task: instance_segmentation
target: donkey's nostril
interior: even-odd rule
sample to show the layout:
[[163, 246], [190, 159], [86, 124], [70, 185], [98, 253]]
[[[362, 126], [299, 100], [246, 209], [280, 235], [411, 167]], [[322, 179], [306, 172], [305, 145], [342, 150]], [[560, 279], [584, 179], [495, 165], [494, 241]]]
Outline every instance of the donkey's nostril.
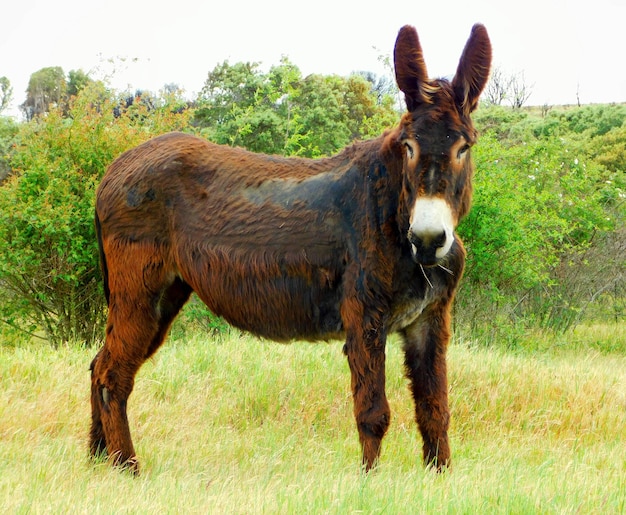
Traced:
[[432, 246], [436, 248], [440, 248], [444, 246], [446, 242], [446, 235], [445, 231], [443, 231], [438, 235], [432, 238]]
[[418, 248], [422, 247], [436, 249], [442, 247], [446, 244], [446, 232], [442, 231], [437, 233], [425, 233], [419, 235], [412, 231], [409, 231], [408, 235], [408, 239], [411, 244]]
[[409, 231], [408, 235], [408, 239], [411, 244], [417, 248], [420, 248], [422, 245], [422, 239], [413, 232]]

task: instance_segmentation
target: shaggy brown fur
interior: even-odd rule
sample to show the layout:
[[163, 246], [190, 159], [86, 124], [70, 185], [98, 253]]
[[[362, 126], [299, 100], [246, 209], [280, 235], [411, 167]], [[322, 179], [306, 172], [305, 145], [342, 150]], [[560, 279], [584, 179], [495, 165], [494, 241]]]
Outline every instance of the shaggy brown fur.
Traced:
[[92, 455], [107, 454], [113, 463], [139, 470], [125, 410], [138, 368], [161, 346], [171, 323], [193, 290], [213, 312], [237, 327], [280, 342], [295, 339], [323, 340], [345, 338], [344, 351], [350, 365], [355, 416], [366, 470], [378, 460], [381, 441], [389, 425], [390, 412], [385, 393], [385, 346], [388, 333], [399, 332], [404, 340], [406, 372], [411, 384], [425, 462], [442, 468], [449, 463], [446, 358], [452, 298], [463, 270], [465, 253], [461, 241], [455, 235], [446, 256], [435, 258], [440, 235], [411, 233], [412, 210], [418, 197], [445, 200], [455, 224], [470, 209], [472, 164], [467, 151], [477, 138], [470, 117], [488, 77], [492, 49], [484, 26], [475, 25], [452, 82], [428, 79], [416, 30], [406, 25], [399, 33], [394, 53], [397, 82], [406, 97], [408, 110], [396, 128], [371, 141], [356, 143], [330, 159], [310, 160], [262, 155], [214, 144], [193, 136], [177, 133], [163, 135], [123, 154], [110, 166], [97, 192], [96, 223], [109, 310], [105, 343], [92, 362], [92, 420], [90, 448]]

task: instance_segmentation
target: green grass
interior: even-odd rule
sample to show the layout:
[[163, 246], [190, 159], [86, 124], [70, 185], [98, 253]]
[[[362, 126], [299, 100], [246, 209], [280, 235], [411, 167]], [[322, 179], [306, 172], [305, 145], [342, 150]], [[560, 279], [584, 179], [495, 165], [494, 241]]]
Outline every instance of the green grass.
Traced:
[[[626, 513], [626, 355], [612, 351], [613, 341], [607, 341], [608, 350], [600, 351], [597, 337], [592, 346], [584, 348], [582, 332], [573, 346], [528, 344], [545, 350], [512, 352], [461, 344], [450, 346], [449, 359], [453, 469], [440, 475], [422, 468], [412, 405], [402, 370], [402, 356], [396, 340], [389, 343], [388, 392], [393, 421], [383, 445], [381, 463], [376, 472], [365, 476], [359, 470], [360, 452], [353, 418], [348, 369], [340, 344], [298, 343], [286, 346], [238, 335], [217, 339], [194, 336], [189, 342], [171, 341], [140, 370], [129, 404], [130, 426], [143, 471], [139, 478], [87, 459], [87, 435], [89, 424], [89, 364], [96, 350], [66, 347], [55, 350], [42, 345], [0, 347], [0, 508], [7, 513], [531, 513]], [[615, 339], [615, 332], [606, 330], [607, 339]]]

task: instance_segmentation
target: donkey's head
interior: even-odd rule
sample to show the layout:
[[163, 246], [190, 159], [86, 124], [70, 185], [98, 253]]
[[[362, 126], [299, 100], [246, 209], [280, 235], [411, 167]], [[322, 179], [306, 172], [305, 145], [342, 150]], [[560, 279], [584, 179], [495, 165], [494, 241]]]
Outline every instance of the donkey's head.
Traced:
[[491, 63], [491, 46], [485, 27], [477, 24], [473, 28], [452, 81], [441, 79], [429, 80], [417, 32], [413, 27], [405, 26], [399, 31], [394, 52], [395, 70], [398, 87], [404, 93], [408, 112], [403, 116], [397, 135], [403, 152], [403, 168], [402, 203], [408, 215], [408, 237], [415, 261], [423, 266], [433, 266], [443, 261], [454, 243], [454, 231], [459, 221], [469, 210], [472, 191], [471, 181], [473, 170], [470, 149], [478, 137], [469, 114], [478, 106], [478, 99], [487, 82]]

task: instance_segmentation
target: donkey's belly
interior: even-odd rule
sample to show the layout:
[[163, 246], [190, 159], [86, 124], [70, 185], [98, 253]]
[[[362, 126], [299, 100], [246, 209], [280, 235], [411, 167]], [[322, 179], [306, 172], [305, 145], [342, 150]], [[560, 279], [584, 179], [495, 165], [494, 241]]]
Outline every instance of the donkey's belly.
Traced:
[[320, 285], [319, 274], [313, 271], [313, 277], [288, 274], [243, 274], [239, 271], [231, 269], [209, 273], [203, 279], [201, 283], [192, 279], [188, 281], [199, 296], [212, 312], [228, 321], [231, 325], [259, 336], [279, 341], [287, 341], [296, 339], [315, 340], [326, 340], [342, 338], [343, 327], [339, 310], [340, 294], [336, 286], [328, 283]]

